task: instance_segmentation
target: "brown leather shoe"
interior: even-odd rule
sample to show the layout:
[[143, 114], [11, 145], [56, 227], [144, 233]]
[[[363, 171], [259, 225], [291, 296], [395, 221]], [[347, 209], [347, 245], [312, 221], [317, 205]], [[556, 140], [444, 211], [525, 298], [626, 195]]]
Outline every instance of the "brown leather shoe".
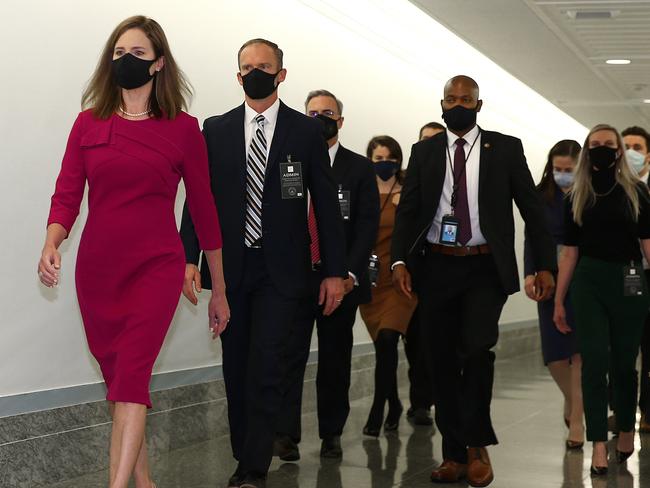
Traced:
[[647, 419], [645, 415], [646, 414], [641, 414], [641, 417], [639, 425], [639, 429], [638, 429], [640, 433], [650, 433], [650, 423], [648, 423]]
[[487, 450], [483, 447], [473, 448], [469, 447], [468, 450], [468, 460], [467, 479], [470, 486], [475, 487], [486, 487], [493, 481], [494, 476]]
[[431, 476], [431, 481], [435, 483], [454, 483], [466, 477], [467, 473], [467, 465], [448, 460], [444, 460], [440, 466], [432, 471]]

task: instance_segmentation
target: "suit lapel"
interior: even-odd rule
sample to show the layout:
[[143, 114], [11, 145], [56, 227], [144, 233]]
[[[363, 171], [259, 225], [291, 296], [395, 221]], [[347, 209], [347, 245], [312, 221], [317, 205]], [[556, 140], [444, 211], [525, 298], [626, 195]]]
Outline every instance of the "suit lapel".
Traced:
[[350, 164], [346, 164], [347, 149], [340, 145], [335, 157], [332, 167], [332, 169], [335, 181], [338, 183], [342, 182], [350, 168]]
[[424, 176], [423, 180], [433, 182], [432, 192], [429, 192], [430, 200], [428, 207], [434, 215], [439, 204], [443, 189], [446, 176], [447, 154], [446, 155], [447, 139], [445, 135], [438, 138], [429, 158], [430, 164], [426, 167], [430, 174]]
[[493, 151], [493, 138], [491, 132], [481, 131], [480, 161], [479, 170], [479, 181], [478, 196], [479, 210], [483, 205], [483, 201], [485, 197], [486, 181], [487, 176], [492, 159]]
[[234, 164], [236, 164], [238, 168], [242, 185], [245, 185], [246, 177], [246, 154], [244, 124], [245, 112], [244, 104], [243, 104], [234, 111], [230, 130], [233, 143], [233, 152]]
[[274, 133], [270, 148], [266, 171], [267, 176], [268, 175], [273, 166], [276, 164], [279, 157], [285, 157], [289, 155], [285, 154], [281, 154], [280, 151], [289, 132], [290, 119], [289, 116], [289, 110], [283, 102], [280, 102], [280, 105]]

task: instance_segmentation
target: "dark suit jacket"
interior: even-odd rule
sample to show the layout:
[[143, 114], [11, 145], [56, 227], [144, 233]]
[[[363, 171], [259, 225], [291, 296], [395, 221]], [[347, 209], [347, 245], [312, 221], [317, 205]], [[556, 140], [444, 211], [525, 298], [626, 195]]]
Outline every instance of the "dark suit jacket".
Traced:
[[[547, 227], [544, 207], [540, 196], [536, 189], [526, 162], [521, 141], [513, 137], [490, 131], [482, 131], [480, 152], [479, 193], [479, 215], [481, 231], [486, 239], [498, 269], [501, 282], [506, 293], [512, 294], [520, 289], [514, 245], [513, 199], [526, 225], [536, 261], [536, 270], [557, 270], [554, 241]], [[446, 133], [442, 132], [427, 140], [417, 143], [413, 147], [400, 202], [397, 211], [391, 251], [392, 262], [406, 261], [410, 269], [415, 268], [413, 258], [421, 254], [427, 243], [426, 236], [436, 214], [442, 191], [446, 173]]]
[[[320, 123], [288, 107], [281, 102], [273, 138], [269, 151], [262, 205], [263, 251], [271, 280], [283, 292], [290, 296], [303, 296], [309, 293], [309, 276], [311, 272], [310, 241], [306, 190], [311, 193], [318, 226], [322, 267], [325, 277], [347, 277], [344, 230], [326, 144], [322, 136]], [[244, 129], [245, 108], [243, 104], [223, 115], [211, 117], [204, 122], [204, 135], [207, 145], [210, 169], [211, 185], [218, 211], [223, 239], [223, 262], [226, 285], [229, 292], [235, 292], [242, 281], [245, 249], [244, 238], [246, 203], [246, 153]], [[279, 163], [287, 161], [289, 155], [292, 162], [302, 162], [305, 198], [282, 200]], [[186, 206], [183, 213], [181, 233], [188, 263], [199, 264], [200, 251], [191, 218]], [[204, 257], [201, 265], [202, 283], [204, 288], [211, 288], [209, 269]]]
[[350, 191], [350, 220], [344, 220], [344, 224], [347, 248], [347, 267], [358, 279], [359, 285], [346, 296], [346, 300], [354, 302], [358, 304], [371, 302], [371, 287], [368, 274], [369, 257], [376, 242], [379, 223], [379, 194], [372, 162], [366, 158], [347, 149], [340, 145], [333, 163], [334, 179], [338, 187], [344, 191]]

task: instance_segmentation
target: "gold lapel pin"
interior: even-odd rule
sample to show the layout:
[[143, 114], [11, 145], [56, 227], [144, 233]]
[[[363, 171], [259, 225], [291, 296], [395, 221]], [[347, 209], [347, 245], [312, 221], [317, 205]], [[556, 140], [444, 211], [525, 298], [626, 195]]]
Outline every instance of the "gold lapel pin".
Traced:
[[485, 148], [489, 148], [491, 147], [489, 143], [486, 143], [482, 146]]

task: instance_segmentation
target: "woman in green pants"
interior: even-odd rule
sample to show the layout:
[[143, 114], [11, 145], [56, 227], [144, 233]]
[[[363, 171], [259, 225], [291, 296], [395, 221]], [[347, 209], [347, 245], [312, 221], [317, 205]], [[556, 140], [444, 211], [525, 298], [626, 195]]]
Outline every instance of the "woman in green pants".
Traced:
[[622, 463], [634, 452], [634, 432], [636, 407], [635, 364], [643, 329], [644, 320], [650, 304], [641, 261], [640, 241], [646, 258], [650, 256], [650, 199], [647, 188], [632, 174], [625, 160], [623, 140], [617, 130], [609, 125], [598, 125], [591, 130], [585, 142], [575, 173], [575, 182], [566, 203], [564, 248], [560, 259], [558, 281], [555, 302], [554, 321], [559, 331], [567, 334], [571, 330], [566, 321], [564, 302], [570, 283], [580, 352], [583, 360], [582, 383], [588, 440], [593, 442], [591, 475], [607, 474], [607, 424], [608, 398], [607, 379], [608, 373], [614, 389], [614, 398], [620, 435], [616, 449], [618, 462]]

